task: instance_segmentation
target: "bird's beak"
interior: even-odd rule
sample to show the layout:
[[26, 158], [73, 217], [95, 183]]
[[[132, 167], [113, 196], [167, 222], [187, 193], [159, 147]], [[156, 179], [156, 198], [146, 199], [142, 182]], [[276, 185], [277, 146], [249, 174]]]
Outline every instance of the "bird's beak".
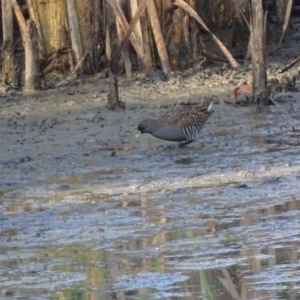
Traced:
[[137, 138], [141, 135], [141, 131], [138, 131], [135, 137]]

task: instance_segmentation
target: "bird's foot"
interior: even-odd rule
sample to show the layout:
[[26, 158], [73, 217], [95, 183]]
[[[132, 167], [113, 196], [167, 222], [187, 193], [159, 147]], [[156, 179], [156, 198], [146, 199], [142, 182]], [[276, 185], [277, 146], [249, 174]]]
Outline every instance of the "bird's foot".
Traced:
[[181, 148], [193, 142], [193, 140], [189, 140], [184, 142], [178, 143], [178, 148]]

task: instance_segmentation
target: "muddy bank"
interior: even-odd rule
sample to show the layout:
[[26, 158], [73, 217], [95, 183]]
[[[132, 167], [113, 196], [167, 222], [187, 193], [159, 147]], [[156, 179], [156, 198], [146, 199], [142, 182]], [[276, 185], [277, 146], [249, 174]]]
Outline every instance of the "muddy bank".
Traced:
[[[225, 139], [231, 139], [231, 133], [227, 133], [223, 122], [234, 131], [232, 137], [243, 127], [248, 126], [249, 130], [242, 133], [237, 142], [244, 143], [243, 139], [247, 137], [251, 131], [262, 131], [267, 132], [266, 139], [278, 139], [272, 131], [297, 128], [297, 122], [291, 123], [299, 118], [294, 104], [297, 100], [298, 94], [283, 93], [275, 96], [279, 106], [271, 110], [257, 114], [254, 108], [237, 107], [224, 104], [231, 101], [229, 94], [234, 87], [250, 80], [249, 69], [237, 72], [216, 65], [204, 71], [190, 71], [175, 75], [167, 82], [157, 81], [153, 82], [143, 78], [125, 79], [120, 79], [120, 96], [126, 103], [126, 111], [117, 113], [108, 112], [105, 107], [108, 88], [107, 79], [97, 76], [80, 80], [70, 87], [65, 87], [58, 90], [50, 90], [28, 95], [11, 91], [11, 95], [0, 98], [1, 113], [0, 118], [0, 132], [2, 140], [1, 146], [0, 163], [7, 172], [17, 171], [14, 180], [8, 180], [9, 176], [3, 173], [2, 186], [18, 185], [22, 182], [32, 182], [45, 179], [52, 175], [57, 176], [67, 175], [90, 165], [91, 159], [97, 159], [96, 164], [104, 167], [121, 164], [119, 155], [139, 154], [146, 144], [153, 145], [149, 150], [155, 152], [158, 145], [166, 145], [166, 143], [152, 138], [143, 138], [137, 141], [133, 137], [138, 122], [146, 116], [157, 116], [173, 106], [189, 101], [200, 101], [202, 97], [212, 93], [215, 99], [215, 111], [210, 128], [210, 132], [222, 127], [223, 132], [216, 133], [221, 137], [215, 138], [211, 136], [209, 143], [223, 143], [221, 135], [226, 135]], [[274, 114], [279, 114], [283, 124], [280, 128], [269, 128]], [[245, 124], [244, 116], [248, 118], [250, 123]], [[285, 121], [285, 114], [289, 115]], [[192, 148], [200, 146], [194, 144]]]
[[[237, 85], [250, 80], [249, 69], [235, 72], [219, 65], [204, 70], [188, 71], [174, 76], [168, 81], [150, 81], [140, 77], [132, 79], [120, 79], [120, 97], [126, 104], [126, 111], [116, 113], [106, 111], [107, 82], [105, 78], [96, 77], [80, 79], [74, 86], [27, 95], [17, 92], [0, 98], [0, 191], [1, 229], [0, 233], [1, 295], [10, 299], [163, 299], [202, 299], [205, 295], [211, 299], [291, 299], [298, 290], [299, 184], [300, 169], [299, 148], [299, 92], [276, 94], [277, 106], [261, 109], [227, 104], [231, 90]], [[137, 122], [146, 116], [157, 116], [179, 103], [198, 100], [209, 94], [214, 96], [214, 114], [208, 121], [200, 136], [206, 147], [196, 142], [182, 149], [168, 147], [171, 143], [145, 135], [135, 140]], [[271, 70], [279, 67], [273, 64]]]

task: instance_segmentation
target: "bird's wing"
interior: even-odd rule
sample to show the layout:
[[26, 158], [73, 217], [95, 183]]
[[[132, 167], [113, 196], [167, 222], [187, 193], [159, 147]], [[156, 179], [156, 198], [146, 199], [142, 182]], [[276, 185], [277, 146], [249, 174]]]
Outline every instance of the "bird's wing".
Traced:
[[205, 122], [208, 117], [209, 116], [210, 116], [212, 112], [205, 110], [207, 109], [198, 110], [189, 108], [189, 109], [185, 108], [183, 109], [177, 110], [173, 110], [166, 113], [161, 117], [161, 122], [165, 124], [175, 125], [179, 127], [185, 127], [194, 126]]
[[194, 105], [189, 105], [184, 107], [184, 109], [193, 110], [200, 112], [203, 111], [210, 111], [210, 110], [212, 106], [212, 97], [206, 97], [201, 103]]

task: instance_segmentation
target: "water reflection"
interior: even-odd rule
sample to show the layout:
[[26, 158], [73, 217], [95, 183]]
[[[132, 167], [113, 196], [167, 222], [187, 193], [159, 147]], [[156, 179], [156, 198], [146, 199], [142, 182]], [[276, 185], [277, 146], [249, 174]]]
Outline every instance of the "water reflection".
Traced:
[[[95, 193], [84, 192], [84, 197], [77, 192], [72, 195], [72, 191], [58, 193], [46, 200], [42, 198], [24, 197], [8, 194], [3, 196], [3, 216], [1, 220], [0, 242], [1, 288], [2, 294], [16, 300], [21, 295], [27, 299], [39, 298], [72, 300], [77, 299], [229, 299], [297, 299], [300, 279], [299, 244], [300, 228], [299, 217], [300, 199], [290, 196], [281, 197], [285, 180], [273, 181], [268, 180], [257, 184], [249, 183], [249, 189], [242, 189], [230, 184], [219, 186], [213, 189], [209, 187], [195, 191], [194, 187], [165, 192], [160, 194], [150, 193], [139, 201], [130, 195], [111, 199], [106, 202]], [[267, 181], [268, 189], [260, 189]], [[289, 191], [294, 194], [291, 188], [295, 185], [289, 184]]]
[[[199, 235], [194, 231], [178, 233], [165, 234], [164, 238], [156, 236], [119, 245], [119, 250], [111, 252], [106, 250], [96, 251], [82, 249], [76, 263], [81, 266], [94, 265], [86, 268], [88, 279], [77, 288], [63, 289], [53, 294], [53, 299], [93, 299], [97, 300], [102, 299], [279, 299], [297, 299], [298, 292], [299, 268], [297, 244], [286, 245], [286, 247], [277, 249], [272, 247], [265, 249], [256, 248], [234, 252], [220, 253], [208, 256], [207, 254], [201, 258], [201, 254], [195, 254], [192, 250], [191, 254], [173, 254], [172, 250], [168, 251], [162, 255], [158, 255], [146, 253], [140, 257], [136, 258], [130, 255], [131, 251], [142, 249], [155, 245], [159, 246], [162, 241], [167, 242], [178, 241], [178, 236], [184, 236], [191, 241]], [[203, 265], [208, 257], [208, 263], [206, 269], [198, 269], [198, 265]], [[70, 271], [70, 267], [59, 267], [62, 272]], [[60, 252], [69, 252], [68, 247]]]

